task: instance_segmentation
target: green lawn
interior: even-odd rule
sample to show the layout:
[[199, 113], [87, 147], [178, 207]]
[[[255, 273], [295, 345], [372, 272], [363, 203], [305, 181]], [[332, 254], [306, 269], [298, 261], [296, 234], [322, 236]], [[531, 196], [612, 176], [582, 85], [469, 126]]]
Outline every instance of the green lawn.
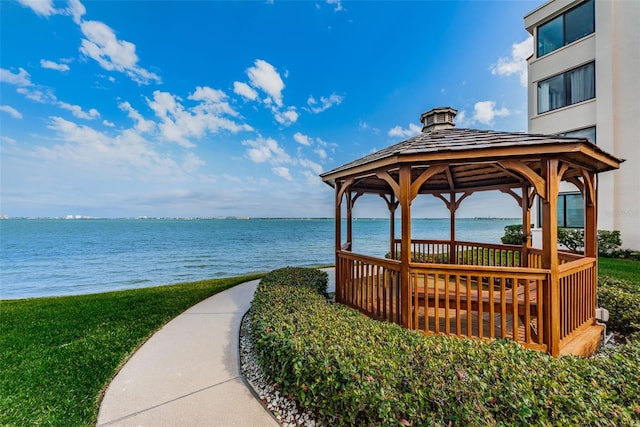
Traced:
[[261, 277], [261, 274], [231, 278], [210, 280], [169, 286], [81, 296], [0, 301], [0, 364], [2, 371], [0, 379], [0, 425], [38, 425], [89, 426], [95, 423], [101, 393], [129, 355], [153, 333], [170, 320], [203, 299], [243, 282]]
[[640, 289], [640, 262], [638, 261], [599, 257], [598, 262], [598, 273], [602, 278], [603, 276], [612, 277], [621, 280], [626, 280], [636, 285], [639, 291]]

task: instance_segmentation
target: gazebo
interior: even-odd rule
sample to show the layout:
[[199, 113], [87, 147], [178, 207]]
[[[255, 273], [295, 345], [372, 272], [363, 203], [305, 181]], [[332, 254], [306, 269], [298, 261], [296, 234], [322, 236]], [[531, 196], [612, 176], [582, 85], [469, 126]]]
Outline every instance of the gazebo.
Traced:
[[[322, 174], [322, 179], [335, 189], [336, 301], [359, 310], [370, 317], [399, 323], [406, 328], [432, 333], [485, 339], [510, 338], [529, 348], [547, 352], [554, 356], [569, 354], [589, 355], [598, 347], [603, 327], [596, 321], [597, 255], [597, 173], [618, 169], [622, 160], [605, 152], [587, 139], [544, 135], [454, 128], [455, 109], [436, 108], [421, 115], [423, 133]], [[523, 240], [521, 245], [491, 244], [456, 240], [456, 212], [464, 200], [477, 191], [499, 190], [512, 196], [522, 211]], [[352, 208], [363, 194], [377, 194], [385, 201], [390, 217], [389, 259], [353, 253]], [[561, 181], [574, 184], [583, 195], [585, 218], [584, 255], [558, 250], [558, 195]], [[420, 240], [411, 238], [411, 205], [417, 196], [430, 195], [443, 201], [450, 213], [450, 238], [446, 240]], [[531, 208], [536, 194], [541, 200], [543, 248], [531, 247]], [[400, 209], [401, 238], [396, 238], [395, 222], [398, 205]], [[346, 205], [346, 242], [342, 241], [343, 205]]]

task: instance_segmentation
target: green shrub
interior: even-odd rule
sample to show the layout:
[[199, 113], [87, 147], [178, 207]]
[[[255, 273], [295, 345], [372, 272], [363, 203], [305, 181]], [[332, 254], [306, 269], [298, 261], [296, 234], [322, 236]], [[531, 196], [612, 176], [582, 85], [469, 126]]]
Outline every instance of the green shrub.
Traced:
[[620, 231], [598, 230], [598, 251], [599, 255], [603, 256], [607, 256], [619, 250], [622, 244], [622, 240], [621, 238]]
[[269, 273], [262, 278], [260, 284], [265, 286], [286, 285], [306, 287], [313, 289], [318, 293], [326, 297], [328, 284], [328, 274], [320, 270], [310, 268], [296, 267], [285, 267], [280, 269], [274, 270]]
[[628, 282], [604, 277], [599, 279], [598, 298], [598, 305], [605, 308], [609, 311], [609, 319], [606, 323], [609, 330], [622, 335], [628, 335], [640, 332], [640, 295], [635, 286]]
[[[640, 259], [638, 252], [628, 249], [621, 249], [622, 241], [620, 231], [598, 230], [597, 234], [598, 246], [598, 255], [604, 257], [610, 257], [634, 259]], [[576, 229], [558, 228], [558, 242], [566, 247], [570, 250], [576, 252], [582, 252], [584, 247], [584, 231], [581, 229]]]
[[517, 224], [515, 225], [509, 225], [504, 227], [505, 233], [501, 238], [502, 244], [522, 245], [524, 238], [523, 232], [523, 228], [521, 224]]
[[321, 423], [338, 426], [427, 425], [631, 425], [640, 423], [640, 404], [636, 401], [640, 391], [640, 345], [636, 340], [591, 360], [569, 357], [557, 359], [540, 352], [526, 350], [510, 340], [482, 341], [440, 336], [427, 336], [390, 323], [375, 321], [341, 305], [330, 304], [309, 287], [275, 286], [259, 286], [251, 310], [252, 337], [258, 362], [283, 395], [292, 397], [302, 407], [314, 412]]
[[558, 239], [558, 243], [563, 245], [570, 250], [574, 252], [581, 252], [584, 246], [584, 234], [582, 229], [577, 229], [559, 228], [557, 234]]

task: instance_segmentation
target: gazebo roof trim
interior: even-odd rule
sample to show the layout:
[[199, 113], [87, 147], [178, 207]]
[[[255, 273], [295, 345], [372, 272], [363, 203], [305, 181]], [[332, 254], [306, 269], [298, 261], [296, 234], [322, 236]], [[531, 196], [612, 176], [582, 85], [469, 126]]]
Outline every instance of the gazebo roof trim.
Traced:
[[[329, 176], [357, 168], [360, 169], [368, 164], [394, 158], [410, 157], [416, 155], [442, 154], [444, 152], [467, 152], [480, 151], [488, 149], [504, 149], [537, 146], [542, 148], [535, 153], [541, 157], [547, 153], [543, 147], [549, 147], [548, 154], [558, 154], [558, 146], [566, 145], [569, 152], [575, 151], [576, 145], [581, 145], [588, 151], [592, 150], [600, 157], [604, 156], [612, 163], [620, 163], [624, 161], [609, 154], [585, 138], [579, 138], [539, 134], [531, 134], [519, 132], [509, 132], [455, 128], [436, 130], [429, 133], [422, 133], [329, 171], [320, 175], [323, 179]], [[598, 172], [614, 169], [615, 167], [601, 167], [597, 168]], [[485, 156], [477, 156], [481, 158]]]

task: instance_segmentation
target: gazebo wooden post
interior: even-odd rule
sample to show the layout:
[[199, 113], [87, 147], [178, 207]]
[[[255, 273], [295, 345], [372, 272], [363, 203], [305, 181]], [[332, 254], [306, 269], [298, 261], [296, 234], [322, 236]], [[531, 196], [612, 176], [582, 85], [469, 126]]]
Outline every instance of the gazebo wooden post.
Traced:
[[456, 243], [455, 239], [456, 231], [456, 227], [455, 220], [456, 216], [455, 214], [457, 206], [456, 199], [456, 193], [452, 191], [450, 194], [450, 201], [448, 205], [450, 213], [450, 240], [449, 263], [452, 264], [457, 264]]
[[595, 191], [595, 175], [592, 171], [586, 174], [583, 193], [585, 213], [585, 225], [584, 240], [585, 238], [584, 255], [587, 257], [597, 258], [598, 251], [597, 244], [597, 213]]
[[555, 159], [545, 159], [543, 165], [542, 172], [545, 183], [546, 198], [542, 202], [543, 223], [542, 228], [543, 239], [542, 260], [542, 267], [549, 270], [548, 281], [543, 297], [545, 310], [544, 317], [544, 341], [548, 347], [548, 352], [555, 357], [559, 356], [560, 326], [559, 281], [558, 239], [557, 238], [558, 226], [557, 209], [558, 205], [559, 183], [558, 169], [559, 161]]
[[[597, 284], [598, 266], [597, 262], [598, 250], [597, 221], [597, 208], [596, 185], [596, 175], [592, 172], [587, 172], [584, 177], [584, 189], [583, 193], [585, 212], [585, 219], [584, 238], [585, 242], [584, 251], [584, 256], [596, 259], [595, 267], [592, 271], [591, 281], [595, 298], [593, 300], [593, 304], [589, 308], [594, 314], [597, 307]], [[596, 322], [594, 315], [594, 324]]]
[[398, 206], [398, 202], [395, 200], [395, 196], [393, 192], [389, 196], [389, 200], [383, 195], [380, 196], [386, 201], [389, 212], [390, 224], [389, 228], [390, 230], [390, 258], [396, 260], [395, 231], [395, 212]]
[[352, 251], [353, 249], [353, 241], [352, 239], [353, 235], [352, 230], [353, 232], [352, 225], [352, 215], [353, 201], [352, 194], [351, 190], [346, 191], [347, 218], [347, 233], [346, 237], [347, 243], [347, 250]]
[[341, 239], [341, 210], [342, 196], [341, 187], [336, 180], [335, 187], [336, 192], [335, 201], [335, 287], [336, 285], [335, 294], [335, 299], [337, 302], [341, 302], [343, 293], [342, 291], [343, 287], [343, 275], [342, 268], [339, 257], [339, 252], [342, 248]]
[[400, 283], [401, 296], [400, 301], [402, 326], [408, 329], [412, 329], [411, 302], [410, 271], [409, 264], [411, 260], [411, 215], [410, 208], [411, 202], [410, 198], [411, 192], [411, 165], [401, 165], [399, 173], [399, 195], [401, 210], [401, 225], [402, 229], [401, 246], [401, 260]]
[[529, 195], [529, 185], [525, 184], [522, 188], [521, 206], [522, 210], [523, 238], [520, 263], [520, 266], [524, 267], [528, 267], [529, 249], [531, 245], [531, 209]]

